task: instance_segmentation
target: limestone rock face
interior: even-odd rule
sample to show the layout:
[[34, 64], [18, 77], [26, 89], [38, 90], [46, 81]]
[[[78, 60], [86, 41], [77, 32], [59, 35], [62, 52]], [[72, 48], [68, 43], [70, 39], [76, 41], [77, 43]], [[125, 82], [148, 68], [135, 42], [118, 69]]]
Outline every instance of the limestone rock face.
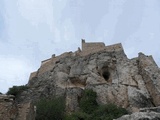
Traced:
[[117, 119], [114, 120], [160, 120], [160, 113], [152, 112], [136, 112], [130, 115], [125, 115]]
[[[78, 101], [81, 96], [82, 91], [85, 89], [92, 89], [98, 94], [97, 101], [99, 104], [114, 103], [119, 106], [123, 107], [127, 109], [131, 112], [138, 112], [140, 108], [151, 107], [160, 105], [160, 70], [156, 64], [151, 56], [147, 56], [141, 53], [140, 52], [138, 57], [132, 59], [128, 59], [124, 52], [123, 48], [121, 44], [117, 44], [109, 46], [105, 46], [104, 44], [100, 43], [86, 43], [83, 39], [82, 44], [82, 49], [75, 52], [68, 52], [63, 54], [59, 56], [52, 56], [52, 58], [42, 61], [41, 67], [35, 72], [31, 74], [28, 84], [28, 86], [30, 89], [22, 93], [19, 101], [27, 103], [27, 102], [36, 101], [43, 97], [48, 98], [58, 96], [65, 96], [66, 100], [66, 106], [68, 111], [74, 111], [78, 110]], [[154, 114], [153, 112], [149, 114]]]
[[11, 119], [15, 120], [17, 115], [17, 109], [14, 103], [14, 96], [10, 95], [9, 96], [5, 95], [0, 95], [0, 120], [11, 120]]
[[152, 56], [145, 56], [144, 54], [140, 53], [139, 56], [139, 67], [140, 73], [142, 76], [145, 83], [147, 89], [151, 96], [153, 100], [153, 103], [157, 106], [159, 106], [160, 104], [160, 71], [158, 67], [154, 61], [153, 60]]
[[29, 103], [17, 104], [15, 100], [15, 97], [12, 95], [0, 95], [0, 120], [35, 120], [35, 109], [33, 105], [34, 104]]
[[160, 120], [160, 107], [151, 107], [149, 108], [142, 108], [141, 107], [140, 112], [136, 112], [130, 115], [125, 115], [115, 120]]

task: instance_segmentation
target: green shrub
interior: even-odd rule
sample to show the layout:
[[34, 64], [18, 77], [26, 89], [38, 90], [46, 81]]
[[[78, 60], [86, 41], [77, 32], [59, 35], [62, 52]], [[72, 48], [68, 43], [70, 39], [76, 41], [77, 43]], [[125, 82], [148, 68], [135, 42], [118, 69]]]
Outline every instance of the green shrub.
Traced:
[[80, 112], [76, 112], [67, 117], [68, 118], [64, 120], [111, 120], [121, 117], [121, 116], [127, 114], [128, 112], [123, 108], [115, 106], [117, 105], [111, 104], [105, 104], [107, 105], [103, 105], [99, 106], [96, 110], [95, 108], [95, 112], [94, 110], [93, 113], [89, 114], [82, 112], [78, 111]]
[[12, 95], [17, 96], [23, 91], [27, 90], [29, 88], [27, 86], [23, 85], [21, 86], [14, 86], [11, 88], [9, 88], [8, 92], [5, 94], [9, 95]]
[[80, 109], [84, 112], [89, 114], [93, 112], [98, 106], [98, 104], [96, 100], [97, 95], [95, 91], [94, 93], [94, 91], [90, 89], [86, 89], [86, 91], [85, 89], [81, 99], [80, 100], [80, 104], [79, 102]]
[[70, 115], [67, 115], [65, 118], [65, 120], [90, 120], [90, 116], [91, 117], [89, 114], [79, 111], [77, 112], [75, 112]]
[[121, 117], [123, 115], [127, 114], [128, 112], [127, 113], [126, 109], [119, 107], [114, 104], [111, 103], [111, 104], [102, 105], [98, 107], [98, 109], [93, 112], [92, 116], [92, 120], [111, 120]]
[[42, 99], [35, 104], [37, 108], [36, 115], [36, 120], [62, 120], [64, 118], [65, 108], [65, 99], [62, 97], [58, 97], [60, 98], [49, 99], [51, 100], [46, 99]]

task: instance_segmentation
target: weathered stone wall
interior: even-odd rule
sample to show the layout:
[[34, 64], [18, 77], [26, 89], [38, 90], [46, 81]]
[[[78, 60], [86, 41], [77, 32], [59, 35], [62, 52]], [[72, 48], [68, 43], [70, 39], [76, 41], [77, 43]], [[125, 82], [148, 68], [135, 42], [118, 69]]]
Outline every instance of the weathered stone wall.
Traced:
[[36, 110], [34, 105], [30, 102], [26, 103], [24, 103], [18, 104], [18, 114], [16, 120], [35, 120], [36, 114]]
[[35, 120], [36, 111], [35, 110], [33, 104], [29, 103], [18, 104], [13, 95], [0, 95], [0, 120]]
[[[122, 47], [121, 43], [116, 44], [107, 46], [99, 47], [93, 47], [93, 49], [91, 48], [85, 49], [84, 51], [82, 50], [83, 51], [78, 54], [81, 56], [86, 56], [90, 54], [96, 53], [101, 51], [112, 52], [119, 51], [123, 51], [123, 47]], [[88, 44], [90, 44], [89, 42]]]
[[82, 40], [82, 51], [90, 51], [91, 52], [93, 50], [105, 47], [105, 44], [102, 42], [94, 42], [86, 43], [85, 40]]
[[7, 95], [0, 95], [0, 120], [16, 120], [16, 118], [18, 114], [18, 112], [16, 106], [14, 102], [14, 96], [10, 95], [9, 96]]
[[60, 59], [63, 59], [65, 57], [70, 56], [74, 53], [70, 52], [66, 52], [58, 56], [53, 57], [49, 59], [42, 61], [41, 67], [40, 68], [38, 72], [38, 74], [41, 74], [52, 69], [54, 67], [51, 67], [55, 65], [55, 63], [58, 63]]
[[37, 71], [33, 72], [30, 74], [29, 80], [33, 79], [32, 78], [37, 76]]
[[[38, 70], [38, 74], [42, 74], [43, 73], [52, 69], [52, 67], [50, 66], [52, 66], [61, 59], [64, 59], [62, 58], [69, 56], [67, 57], [72, 56], [86, 56], [90, 54], [96, 53], [102, 51], [110, 52], [117, 51], [123, 51], [123, 47], [122, 47], [121, 43], [116, 44], [108, 46], [105, 46], [105, 44], [101, 42], [93, 43], [86, 43], [85, 40], [82, 40], [82, 52], [80, 49], [74, 53], [70, 52], [66, 52], [58, 56], [55, 56], [55, 55], [50, 58], [45, 60], [41, 62], [41, 66], [39, 70]], [[36, 72], [33, 72], [32, 74], [31, 72], [30, 79], [34, 77], [35, 77], [36, 73], [37, 74]]]

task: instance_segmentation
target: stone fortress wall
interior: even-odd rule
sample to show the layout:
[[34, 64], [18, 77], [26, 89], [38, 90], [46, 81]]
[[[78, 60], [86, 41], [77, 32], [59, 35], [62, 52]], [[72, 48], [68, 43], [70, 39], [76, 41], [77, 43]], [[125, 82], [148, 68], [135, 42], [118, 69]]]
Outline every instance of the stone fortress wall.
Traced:
[[41, 65], [43, 65], [51, 61], [54, 62], [58, 61], [58, 60], [63, 58], [67, 56], [74, 56], [78, 55], [83, 56], [94, 53], [100, 51], [108, 51], [108, 52], [112, 51], [123, 50], [123, 48], [121, 44], [121, 43], [116, 44], [108, 46], [104, 46], [106, 45], [102, 42], [90, 42], [86, 43], [84, 39], [82, 39], [82, 51], [79, 47], [77, 51], [73, 53], [74, 52], [66, 52], [58, 56], [54, 56], [56, 55], [54, 53], [51, 58], [44, 60], [41, 62]]
[[106, 45], [102, 42], [92, 42], [86, 43], [85, 40], [82, 39], [82, 50], [79, 54], [81, 55], [79, 56], [85, 56], [89, 54], [95, 53], [101, 51], [111, 52], [116, 51], [123, 51], [123, 47], [122, 47], [121, 43], [111, 45], [107, 46], [104, 46]]
[[[81, 50], [79, 47], [77, 51], [73, 52], [66, 52], [58, 56], [54, 56], [56, 55], [54, 53], [51, 58], [44, 60], [41, 62], [41, 66], [40, 68], [42, 69], [39, 69], [38, 74], [41, 74], [52, 69], [53, 68], [48, 66], [51, 66], [57, 62], [61, 59], [67, 56], [84, 56], [94, 53], [101, 51], [111, 52], [116, 51], [123, 51], [123, 47], [122, 47], [121, 43], [116, 44], [107, 46], [104, 46], [106, 45], [102, 42], [85, 42], [84, 38], [83, 40], [82, 38], [82, 46]], [[31, 74], [29, 80], [30, 78], [30, 80], [37, 75], [37, 71], [32, 73]]]
[[106, 45], [102, 42], [92, 42], [86, 43], [84, 39], [82, 39], [82, 51], [91, 51], [95, 49], [104, 48], [105, 46]]

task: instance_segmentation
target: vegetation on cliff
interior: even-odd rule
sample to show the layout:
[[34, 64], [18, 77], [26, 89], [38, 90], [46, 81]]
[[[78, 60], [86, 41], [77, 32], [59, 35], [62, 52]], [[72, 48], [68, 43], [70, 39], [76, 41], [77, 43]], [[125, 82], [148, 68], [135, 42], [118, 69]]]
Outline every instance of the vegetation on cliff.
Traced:
[[98, 108], [98, 104], [96, 100], [97, 96], [96, 92], [92, 92], [94, 91], [90, 89], [86, 89], [83, 93], [82, 98], [80, 100], [80, 104], [79, 102], [80, 109], [84, 112], [88, 114], [90, 114]]
[[112, 104], [102, 105], [98, 105], [98, 103], [96, 101], [97, 93], [92, 90], [84, 90], [83, 94], [79, 102], [79, 104], [80, 110], [71, 114], [66, 114], [65, 111], [65, 100], [63, 97], [51, 99], [52, 100], [43, 99], [41, 100], [36, 103], [37, 109], [37, 113], [36, 120], [112, 120], [116, 118], [120, 117], [125, 114], [127, 114], [127, 111], [123, 108], [117, 107], [116, 105]]
[[65, 99], [62, 97], [57, 97], [59, 98], [47, 99], [42, 99], [35, 104], [37, 107], [36, 116], [36, 120], [62, 120], [64, 119], [65, 111]]
[[14, 95], [16, 97], [22, 92], [28, 89], [28, 86], [24, 85], [20, 85], [22, 86], [14, 86], [10, 88], [9, 89], [7, 93], [5, 94], [10, 95]]
[[112, 120], [122, 116], [123, 115], [127, 114], [128, 113], [126, 109], [119, 107], [114, 104], [112, 104], [98, 105], [98, 103], [96, 101], [97, 93], [92, 90], [84, 90], [84, 92], [80, 101], [80, 110], [77, 112], [73, 113], [65, 118], [67, 119], [65, 120]]

